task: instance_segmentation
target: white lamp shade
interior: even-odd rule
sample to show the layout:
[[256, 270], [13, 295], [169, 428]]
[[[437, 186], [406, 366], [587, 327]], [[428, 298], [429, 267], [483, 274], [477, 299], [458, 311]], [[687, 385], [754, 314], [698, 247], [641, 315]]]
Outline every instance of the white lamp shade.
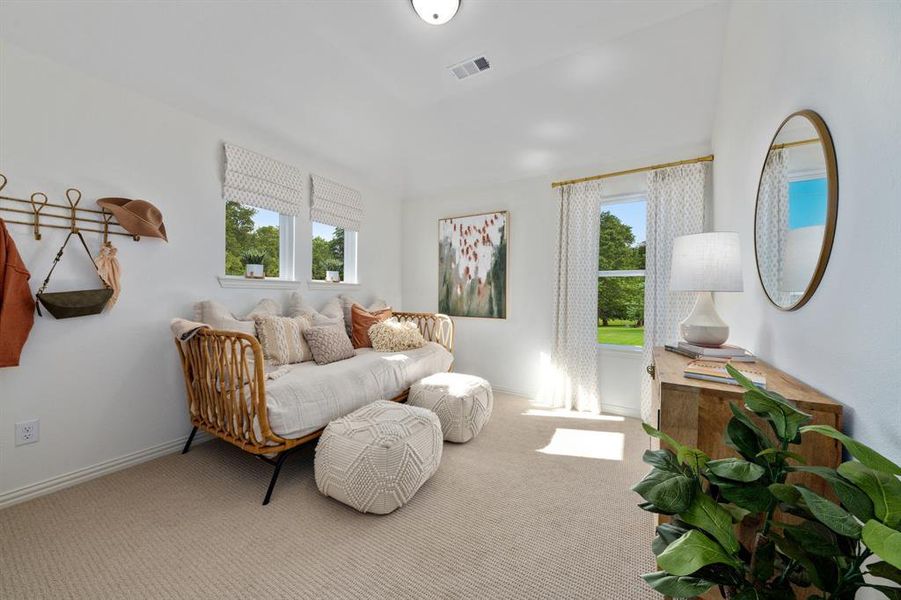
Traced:
[[672, 258], [669, 289], [673, 291], [708, 291], [737, 292], [743, 290], [741, 263], [740, 243], [738, 234], [733, 232], [711, 232], [678, 237], [673, 241]]
[[414, 9], [421, 19], [430, 24], [435, 25], [441, 25], [450, 21], [456, 14], [460, 5], [460, 0], [412, 0], [412, 4]]
[[789, 229], [786, 234], [785, 251], [781, 286], [783, 292], [805, 292], [817, 265], [823, 242], [825, 227], [820, 225]]

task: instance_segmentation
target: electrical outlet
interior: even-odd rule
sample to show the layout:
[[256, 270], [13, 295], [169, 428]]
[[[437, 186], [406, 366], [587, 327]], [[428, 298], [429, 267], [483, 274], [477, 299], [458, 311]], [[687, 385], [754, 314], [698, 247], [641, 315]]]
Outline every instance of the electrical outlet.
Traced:
[[15, 445], [17, 446], [39, 442], [40, 428], [40, 423], [39, 419], [33, 419], [33, 420], [18, 422], [15, 425]]

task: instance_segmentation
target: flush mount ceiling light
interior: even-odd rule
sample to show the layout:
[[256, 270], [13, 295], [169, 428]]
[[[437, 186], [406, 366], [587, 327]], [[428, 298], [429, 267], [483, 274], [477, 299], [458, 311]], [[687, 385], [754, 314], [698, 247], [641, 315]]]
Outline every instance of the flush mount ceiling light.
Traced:
[[432, 25], [441, 25], [450, 21], [456, 14], [460, 5], [460, 0], [411, 0], [413, 8], [422, 20]]

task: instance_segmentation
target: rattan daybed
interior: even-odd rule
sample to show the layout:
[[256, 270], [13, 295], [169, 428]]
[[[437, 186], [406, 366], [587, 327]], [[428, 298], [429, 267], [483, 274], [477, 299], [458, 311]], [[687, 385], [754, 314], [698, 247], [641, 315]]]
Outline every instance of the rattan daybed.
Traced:
[[[282, 465], [289, 454], [302, 445], [319, 437], [325, 426], [297, 437], [284, 437], [274, 432], [271, 426], [266, 394], [267, 378], [261, 346], [254, 336], [238, 332], [201, 329], [187, 342], [176, 342], [181, 358], [186, 385], [188, 409], [193, 427], [182, 453], [188, 451], [198, 429], [230, 443], [276, 467], [262, 504], [268, 504]], [[426, 341], [440, 344], [449, 354], [453, 352], [454, 324], [445, 314], [396, 312], [392, 315], [399, 320], [416, 322]], [[405, 401], [409, 391], [409, 386], [390, 400], [401, 402]], [[315, 366], [305, 363], [309, 369], [328, 368]], [[372, 397], [366, 401], [375, 401], [383, 398]]]

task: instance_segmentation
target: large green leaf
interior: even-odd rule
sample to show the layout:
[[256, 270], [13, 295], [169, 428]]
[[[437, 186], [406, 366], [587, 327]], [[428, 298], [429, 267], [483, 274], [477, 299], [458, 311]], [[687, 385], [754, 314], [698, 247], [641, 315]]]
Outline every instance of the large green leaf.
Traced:
[[849, 480], [866, 493], [872, 502], [876, 518], [891, 528], [897, 528], [901, 523], [901, 482], [895, 476], [870, 468], [859, 462], [850, 461], [842, 464], [838, 467], [838, 473], [843, 477]]
[[834, 534], [825, 526], [815, 521], [805, 521], [799, 526], [781, 524], [786, 537], [800, 546], [807, 552], [816, 556], [831, 557], [841, 555], [841, 551], [838, 545]]
[[721, 482], [717, 482], [718, 489], [724, 498], [742, 508], [754, 513], [766, 512], [774, 501], [774, 498], [767, 488], [767, 487], [758, 483], [752, 484], [736, 484]]
[[677, 458], [681, 464], [688, 466], [695, 475], [699, 474], [708, 462], [710, 460], [708, 455], [702, 451], [698, 449], [683, 446], [677, 453]]
[[855, 539], [859, 539], [861, 534], [861, 527], [851, 514], [835, 504], [802, 486], [795, 486], [805, 502], [808, 508], [819, 521], [837, 533]]
[[774, 431], [779, 439], [785, 442], [792, 442], [797, 438], [800, 427], [811, 420], [811, 416], [797, 409], [779, 396], [777, 394], [758, 389], [746, 391], [744, 398], [746, 407], [753, 412], [768, 419]]
[[670, 436], [646, 423], [642, 423], [642, 426], [646, 433], [651, 436], [659, 439], [670, 446], [673, 451], [677, 452], [685, 446], [675, 440]]
[[837, 471], [831, 468], [814, 466], [790, 467], [790, 470], [815, 474], [825, 480], [831, 487], [847, 510], [862, 522], [874, 518], [874, 508], [873, 503], [866, 493], [846, 479], [839, 475]]
[[668, 523], [662, 523], [656, 527], [656, 531], [657, 535], [652, 542], [652, 550], [656, 557], [666, 549], [665, 548], [685, 534], [689, 530], [674, 523], [670, 522]]
[[734, 403], [729, 402], [733, 417], [727, 425], [725, 439], [726, 444], [735, 449], [746, 459], [752, 460], [762, 451], [771, 447], [771, 442], [764, 432]]
[[646, 500], [650, 500], [648, 493], [651, 489], [667, 480], [679, 476], [674, 473], [657, 468], [654, 468], [640, 481], [632, 486], [632, 490], [640, 495]]
[[731, 515], [709, 496], [700, 493], [695, 495], [690, 506], [685, 510], [680, 512], [680, 517], [684, 522], [703, 530], [712, 535], [729, 553], [734, 554], [738, 552], [740, 547], [734, 532]]
[[862, 540], [871, 551], [888, 563], [896, 568], [901, 569], [901, 532], [892, 529], [882, 524], [875, 520], [870, 520], [864, 525], [862, 533]]
[[688, 508], [692, 502], [697, 486], [694, 480], [682, 475], [677, 475], [659, 483], [648, 491], [647, 500], [651, 502], [661, 510], [670, 513], [679, 513]]
[[867, 568], [870, 574], [874, 576], [889, 580], [900, 585], [901, 585], [901, 569], [893, 566], [884, 560], [876, 563], [869, 564]]
[[697, 530], [690, 530], [676, 541], [668, 546], [657, 558], [659, 567], [673, 575], [682, 576], [690, 575], [706, 565], [721, 563], [738, 568], [740, 564], [735, 558], [726, 553], [720, 545]]
[[708, 469], [718, 476], [728, 479], [741, 482], [751, 482], [755, 481], [765, 474], [765, 469], [759, 465], [743, 460], [735, 458], [728, 458], [710, 461], [706, 464]]
[[667, 596], [678, 598], [692, 598], [701, 595], [714, 585], [714, 583], [696, 577], [672, 575], [664, 571], [645, 574], [641, 576], [652, 588], [658, 592]]
[[798, 491], [794, 486], [787, 484], [775, 483], [769, 485], [768, 489], [771, 494], [781, 502], [793, 506], [798, 505], [801, 499], [800, 493]]
[[801, 428], [801, 433], [814, 432], [837, 440], [842, 443], [851, 455], [865, 465], [875, 470], [894, 475], [901, 475], [901, 467], [869, 447], [843, 434], [832, 427], [827, 425], [809, 425]]
[[646, 463], [662, 470], [677, 474], [681, 474], [682, 470], [679, 466], [675, 456], [672, 452], [667, 449], [660, 449], [658, 450], [647, 450], [643, 453], [642, 460]]

